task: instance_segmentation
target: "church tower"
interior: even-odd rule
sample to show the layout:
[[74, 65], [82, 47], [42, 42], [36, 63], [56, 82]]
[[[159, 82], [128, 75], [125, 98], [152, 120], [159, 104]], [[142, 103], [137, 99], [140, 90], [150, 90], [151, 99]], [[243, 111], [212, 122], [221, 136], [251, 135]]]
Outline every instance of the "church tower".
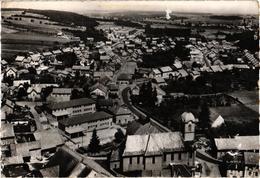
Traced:
[[193, 141], [195, 138], [195, 129], [197, 121], [197, 119], [195, 119], [194, 115], [190, 112], [185, 112], [181, 115], [181, 119], [183, 127], [182, 128], [184, 140], [185, 142], [188, 141], [186, 142]]

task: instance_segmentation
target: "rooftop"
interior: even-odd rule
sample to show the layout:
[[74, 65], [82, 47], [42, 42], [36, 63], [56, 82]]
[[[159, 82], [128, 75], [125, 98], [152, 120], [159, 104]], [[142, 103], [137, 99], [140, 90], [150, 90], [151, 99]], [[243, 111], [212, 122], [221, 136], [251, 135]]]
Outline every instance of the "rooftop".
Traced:
[[68, 101], [63, 102], [51, 103], [49, 106], [49, 108], [53, 110], [60, 109], [68, 108], [73, 107], [84, 105], [88, 105], [95, 104], [95, 101], [91, 99], [87, 98], [81, 98], [79, 99], [75, 99]]
[[6, 138], [13, 137], [15, 136], [14, 131], [13, 125], [8, 123], [2, 123], [1, 126], [1, 133], [0, 138], [2, 139]]
[[215, 138], [215, 143], [218, 150], [258, 150], [259, 148], [259, 136], [238, 136], [234, 138]]
[[65, 126], [71, 126], [85, 123], [89, 122], [94, 121], [105, 119], [112, 118], [112, 115], [109, 114], [103, 111], [99, 111], [101, 112], [90, 113], [74, 116], [68, 118], [62, 119], [64, 120], [59, 121], [59, 123]]
[[57, 132], [59, 131], [53, 130], [43, 130], [45, 131], [36, 132], [34, 133], [35, 139], [40, 141], [41, 145], [41, 149], [45, 150], [46, 149], [54, 148], [58, 146], [61, 146], [64, 142], [61, 137], [59, 133]]
[[176, 150], [183, 150], [184, 146], [183, 139], [180, 132], [168, 132], [166, 133], [157, 133], [146, 135], [131, 135], [127, 137], [126, 145], [125, 150], [123, 156], [138, 155], [144, 154], [147, 155], [161, 154], [163, 152], [170, 152]]
[[53, 89], [52, 93], [55, 94], [71, 94], [72, 90], [71, 88], [53, 88]]

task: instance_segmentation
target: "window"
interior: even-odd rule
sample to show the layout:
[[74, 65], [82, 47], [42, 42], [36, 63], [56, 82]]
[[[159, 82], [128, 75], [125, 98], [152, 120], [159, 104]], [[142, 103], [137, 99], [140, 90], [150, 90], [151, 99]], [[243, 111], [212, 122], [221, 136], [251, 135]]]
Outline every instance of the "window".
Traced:
[[190, 123], [188, 126], [188, 131], [191, 132], [192, 130], [192, 125]]
[[179, 160], [181, 160], [181, 152], [179, 152], [178, 157]]
[[171, 153], [171, 160], [174, 160], [174, 153]]
[[189, 152], [189, 158], [192, 158], [192, 152]]
[[129, 160], [129, 164], [132, 164], [132, 157], [130, 157]]
[[152, 164], [155, 164], [155, 157], [152, 157]]
[[162, 155], [165, 157], [163, 158], [165, 162], [166, 160], [167, 154]]
[[140, 162], [140, 157], [138, 155], [137, 160], [137, 164], [141, 163]]

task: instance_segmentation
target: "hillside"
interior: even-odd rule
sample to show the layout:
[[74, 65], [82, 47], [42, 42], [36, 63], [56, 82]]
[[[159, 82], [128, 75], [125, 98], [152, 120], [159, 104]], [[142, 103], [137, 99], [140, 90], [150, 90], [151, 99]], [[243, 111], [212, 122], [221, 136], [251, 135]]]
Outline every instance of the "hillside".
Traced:
[[99, 24], [93, 19], [86, 16], [71, 12], [64, 11], [48, 10], [44, 10], [26, 9], [19, 9], [17, 8], [13, 9], [3, 8], [2, 11], [21, 11], [21, 10], [29, 13], [33, 13], [40, 14], [46, 16], [50, 18], [50, 20], [54, 21], [68, 25], [72, 25], [89, 27], [90, 28], [95, 26]]

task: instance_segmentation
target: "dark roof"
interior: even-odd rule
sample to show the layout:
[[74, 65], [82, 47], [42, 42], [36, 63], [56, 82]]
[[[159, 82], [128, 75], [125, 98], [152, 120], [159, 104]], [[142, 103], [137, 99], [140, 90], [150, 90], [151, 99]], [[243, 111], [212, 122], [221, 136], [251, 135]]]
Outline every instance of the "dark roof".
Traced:
[[134, 135], [137, 130], [143, 125], [141, 124], [140, 123], [136, 121], [133, 121], [127, 124], [126, 133], [128, 135]]
[[[50, 171], [52, 173], [47, 176], [54, 177], [70, 177], [68, 176], [75, 177], [87, 177], [91, 171], [92, 170], [93, 170], [98, 173], [98, 176], [104, 176], [108, 177], [113, 176], [96, 162], [82, 155], [80, 155], [72, 150], [65, 146], [59, 148], [57, 152], [51, 157], [49, 161], [44, 167], [45, 171]], [[46, 169], [49, 168], [48, 170]]]
[[129, 74], [124, 73], [120, 74], [117, 78], [117, 80], [131, 80], [131, 76]]
[[258, 165], [259, 161], [259, 153], [255, 152], [245, 152], [244, 155], [245, 164], [248, 165]]
[[59, 123], [65, 126], [71, 126], [79, 124], [82, 124], [88, 122], [95, 121], [103, 119], [111, 118], [113, 116], [103, 111], [99, 111], [101, 112], [90, 113], [74, 116], [68, 118], [62, 119], [64, 120], [59, 121]]
[[56, 109], [60, 109], [73, 107], [82, 105], [86, 105], [95, 104], [95, 101], [91, 99], [87, 98], [81, 98], [79, 99], [75, 99], [68, 101], [63, 102], [51, 103], [49, 106], [49, 108], [53, 110]]
[[135, 133], [134, 135], [143, 135], [155, 133], [160, 133], [160, 131], [154, 126], [149, 122], [150, 123], [147, 123], [139, 128]]

